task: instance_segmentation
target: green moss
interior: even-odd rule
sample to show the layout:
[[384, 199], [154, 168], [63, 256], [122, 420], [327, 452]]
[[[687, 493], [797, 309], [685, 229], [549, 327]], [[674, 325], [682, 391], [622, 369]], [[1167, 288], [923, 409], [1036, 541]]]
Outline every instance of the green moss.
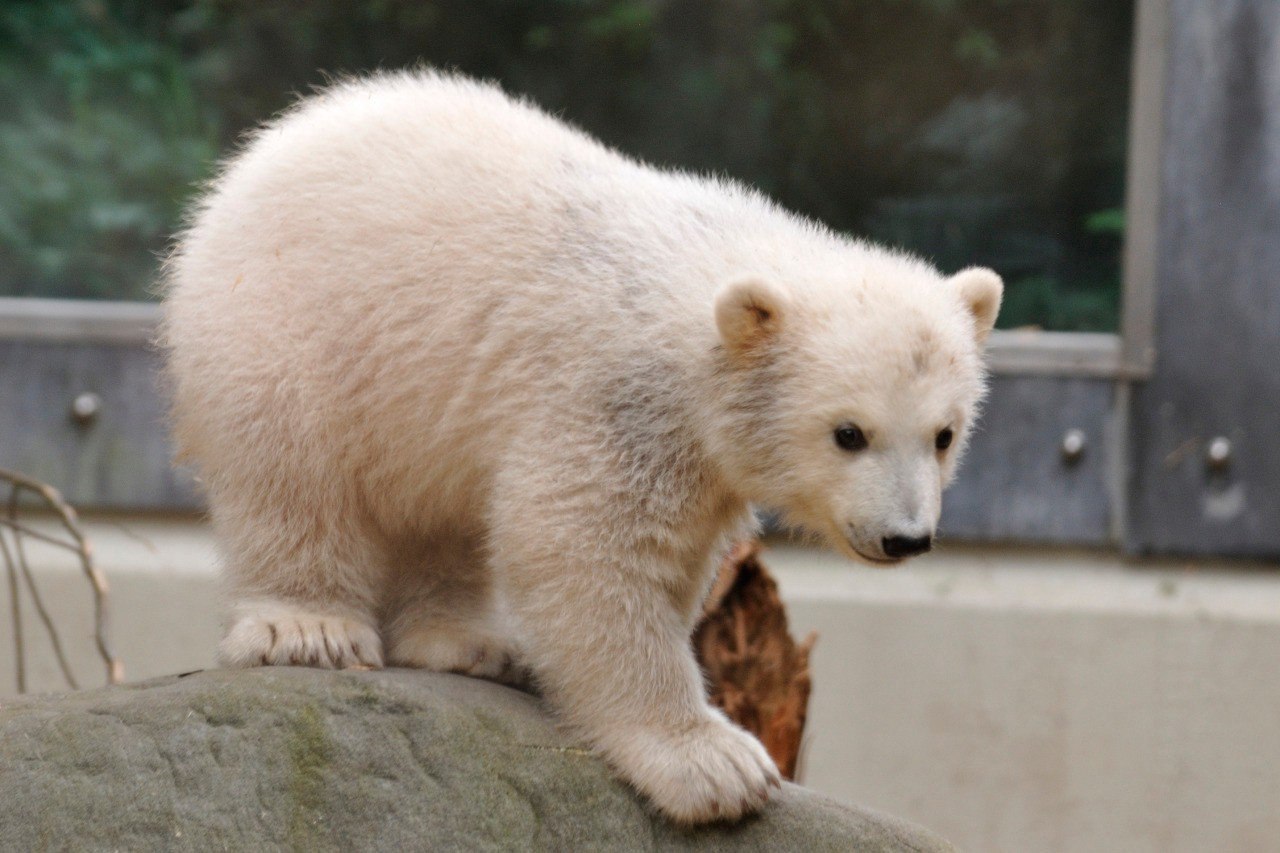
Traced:
[[306, 706], [292, 719], [287, 747], [291, 764], [289, 786], [292, 803], [288, 842], [294, 850], [315, 850], [322, 837], [317, 834], [317, 825], [323, 821], [324, 772], [332, 757], [332, 750], [319, 712], [314, 706]]
[[357, 681], [353, 686], [354, 692], [350, 698], [351, 704], [362, 709], [373, 709], [379, 707], [382, 703], [380, 696], [367, 686]]

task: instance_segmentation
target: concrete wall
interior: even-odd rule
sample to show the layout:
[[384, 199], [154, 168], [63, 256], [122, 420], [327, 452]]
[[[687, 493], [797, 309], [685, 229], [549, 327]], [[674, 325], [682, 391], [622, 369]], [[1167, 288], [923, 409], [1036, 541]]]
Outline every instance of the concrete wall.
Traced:
[[[1123, 564], [1109, 555], [949, 548], [904, 569], [887, 572], [856, 568], [819, 552], [779, 544], [764, 557], [780, 579], [797, 634], [818, 629], [811, 719], [802, 773], [807, 784], [831, 795], [917, 820], [971, 851], [1126, 851], [1275, 851], [1280, 833], [1280, 573], [1273, 567], [1174, 564]], [[92, 520], [88, 528], [113, 589], [114, 640], [131, 679], [207, 667], [218, 635], [217, 561], [207, 529], [193, 521], [132, 519]], [[98, 684], [103, 676], [92, 654], [89, 590], [67, 559], [47, 549], [32, 549], [40, 582], [84, 683]], [[28, 607], [25, 620], [35, 689], [59, 689], [57, 670]], [[0, 617], [0, 696], [13, 693], [12, 645], [6, 605]]]
[[[185, 518], [98, 517], [85, 520], [84, 528], [110, 587], [111, 643], [123, 663], [128, 681], [212, 666], [219, 630], [220, 602], [216, 550], [207, 526]], [[39, 542], [30, 542], [26, 547], [42, 597], [58, 628], [73, 671], [81, 686], [97, 686], [105, 682], [105, 669], [93, 643], [93, 601], [89, 585], [72, 555]], [[66, 685], [28, 592], [23, 587], [20, 596], [27, 659], [28, 692], [66, 690]], [[9, 587], [0, 584], [0, 698], [15, 693], [14, 649]], [[35, 522], [33, 527], [62, 538], [61, 528], [46, 522]]]
[[925, 823], [968, 851], [1188, 851], [1274, 851], [1280, 848], [1280, 576], [1275, 570], [1223, 571], [1176, 565], [1127, 567], [1105, 557], [982, 551], [939, 554], [906, 571], [888, 573], [848, 569], [834, 557], [778, 548], [764, 559], [780, 576], [796, 630], [821, 632], [814, 658], [814, 697], [804, 768], [806, 782], [841, 799], [866, 804]]

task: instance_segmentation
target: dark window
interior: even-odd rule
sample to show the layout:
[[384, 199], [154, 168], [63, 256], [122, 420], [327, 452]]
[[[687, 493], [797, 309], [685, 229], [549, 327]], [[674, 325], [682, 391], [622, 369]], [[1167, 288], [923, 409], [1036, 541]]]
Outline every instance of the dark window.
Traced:
[[1001, 326], [1037, 325], [1056, 330], [1115, 330], [1117, 321], [1132, 4], [1113, 0], [737, 0], [634, 0], [627, 2], [472, 0], [290, 3], [51, 0], [0, 5], [0, 228], [0, 294], [146, 299], [156, 263], [194, 186], [241, 134], [332, 73], [426, 62], [500, 80], [627, 151], [659, 163], [731, 174], [838, 228], [921, 252], [949, 270], [977, 262], [998, 268], [1009, 285]]

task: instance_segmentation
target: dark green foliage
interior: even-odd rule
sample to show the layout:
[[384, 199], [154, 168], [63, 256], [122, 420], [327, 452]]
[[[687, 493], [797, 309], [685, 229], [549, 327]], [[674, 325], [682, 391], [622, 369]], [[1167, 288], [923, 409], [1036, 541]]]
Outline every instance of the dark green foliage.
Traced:
[[217, 110], [202, 104], [191, 65], [170, 37], [160, 16], [88, 3], [6, 3], [0, 6], [0, 216], [0, 293], [134, 298], [142, 296], [156, 264], [153, 253], [162, 248], [195, 181], [205, 174], [217, 150]]
[[1113, 329], [1117, 322], [1131, 4], [1104, 0], [481, 0], [265, 3], [254, 0], [125, 0], [10, 2], [0, 5], [0, 293], [143, 298], [183, 204], [238, 136], [332, 74], [428, 63], [502, 81], [616, 146], [653, 162], [733, 175], [838, 228], [919, 251], [949, 269], [980, 262], [997, 268], [1010, 284], [1001, 326], [1036, 324], [1059, 329]]

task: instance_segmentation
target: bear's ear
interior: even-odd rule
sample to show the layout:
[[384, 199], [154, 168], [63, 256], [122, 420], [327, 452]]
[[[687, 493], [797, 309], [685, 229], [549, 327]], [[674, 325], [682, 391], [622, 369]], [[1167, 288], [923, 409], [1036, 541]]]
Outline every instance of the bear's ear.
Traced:
[[962, 300], [972, 315], [975, 326], [975, 335], [979, 345], [983, 344], [994, 326], [1002, 299], [1003, 285], [1000, 276], [990, 269], [978, 267], [972, 267], [961, 271], [950, 278], [950, 284], [959, 289]]
[[732, 282], [722, 287], [716, 295], [714, 307], [716, 324], [722, 341], [727, 350], [735, 354], [743, 354], [756, 350], [776, 337], [783, 324], [788, 301], [786, 296], [774, 286], [758, 278], [748, 278]]

